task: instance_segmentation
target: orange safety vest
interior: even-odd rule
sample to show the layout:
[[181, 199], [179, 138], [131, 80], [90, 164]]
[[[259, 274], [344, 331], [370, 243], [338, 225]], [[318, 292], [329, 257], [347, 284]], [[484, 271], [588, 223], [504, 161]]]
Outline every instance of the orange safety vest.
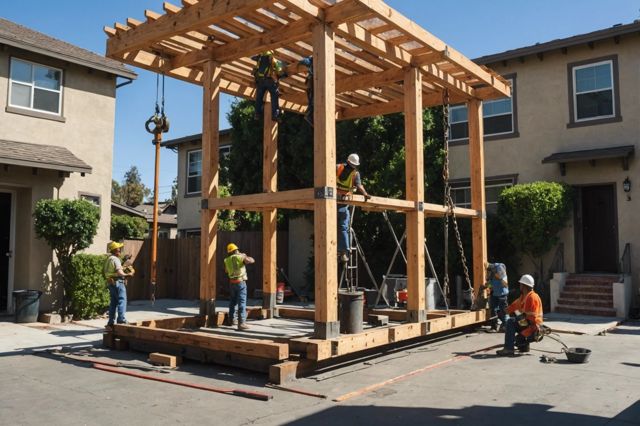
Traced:
[[520, 332], [525, 337], [532, 335], [539, 327], [543, 322], [543, 311], [541, 299], [538, 294], [531, 290], [526, 296], [522, 295], [516, 300], [508, 306], [507, 311], [508, 314], [513, 314], [517, 309], [524, 314], [529, 322], [530, 326]]
[[345, 176], [342, 176], [345, 169], [347, 165], [345, 163], [337, 164], [337, 179], [336, 183], [337, 185], [337, 189], [339, 193], [350, 193], [354, 185], [355, 178], [357, 171], [353, 168], [350, 173]]

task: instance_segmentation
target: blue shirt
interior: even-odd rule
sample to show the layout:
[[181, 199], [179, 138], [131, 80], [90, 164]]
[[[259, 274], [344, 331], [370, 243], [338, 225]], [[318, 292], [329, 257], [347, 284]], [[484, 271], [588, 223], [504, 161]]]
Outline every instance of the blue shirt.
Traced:
[[503, 286], [503, 281], [507, 282], [508, 280], [506, 269], [505, 265], [501, 263], [493, 263], [488, 265], [488, 267], [491, 271], [491, 277], [487, 280], [491, 285], [491, 295], [499, 297], [508, 295], [509, 291], [508, 286], [506, 287]]

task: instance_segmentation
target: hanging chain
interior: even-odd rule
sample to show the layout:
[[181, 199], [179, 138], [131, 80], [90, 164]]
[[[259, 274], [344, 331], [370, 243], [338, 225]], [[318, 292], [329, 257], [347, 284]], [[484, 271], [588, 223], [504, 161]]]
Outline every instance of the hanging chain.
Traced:
[[451, 187], [449, 181], [449, 96], [447, 88], [443, 92], [443, 108], [444, 156], [443, 174], [444, 188], [444, 205], [447, 210], [445, 214], [444, 224], [445, 236], [445, 259], [444, 286], [445, 298], [449, 297], [448, 257], [448, 234], [449, 216], [451, 216], [455, 235], [467, 286], [471, 293], [472, 307], [474, 303], [474, 295], [466, 259], [455, 212], [453, 200], [451, 196]]

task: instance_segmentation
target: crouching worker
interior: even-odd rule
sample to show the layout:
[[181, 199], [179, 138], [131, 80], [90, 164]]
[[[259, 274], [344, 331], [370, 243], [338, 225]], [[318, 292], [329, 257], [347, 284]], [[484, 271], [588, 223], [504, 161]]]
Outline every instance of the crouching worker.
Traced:
[[127, 300], [125, 281], [127, 277], [133, 276], [134, 272], [132, 267], [123, 267], [120, 257], [122, 248], [124, 244], [118, 242], [112, 241], [107, 246], [110, 255], [105, 262], [103, 268], [104, 275], [107, 280], [110, 297], [109, 314], [107, 328], [112, 327], [116, 319], [116, 309], [117, 311], [117, 324], [126, 324], [128, 320], [125, 319]]
[[256, 261], [247, 255], [240, 252], [238, 248], [234, 243], [227, 244], [228, 257], [224, 259], [225, 272], [228, 274], [230, 282], [230, 292], [229, 315], [228, 319], [231, 325], [235, 325], [235, 320], [236, 304], [238, 307], [238, 330], [245, 330], [250, 329], [246, 323], [246, 312], [247, 290], [246, 280], [247, 280], [246, 264], [252, 264]]
[[543, 322], [543, 312], [541, 299], [534, 290], [534, 280], [531, 275], [525, 274], [519, 280], [521, 296], [507, 307], [507, 312], [510, 316], [506, 322], [504, 348], [497, 351], [497, 355], [502, 356], [513, 356], [515, 352], [516, 345], [520, 353], [529, 352], [529, 346], [530, 342], [540, 340], [541, 327]]

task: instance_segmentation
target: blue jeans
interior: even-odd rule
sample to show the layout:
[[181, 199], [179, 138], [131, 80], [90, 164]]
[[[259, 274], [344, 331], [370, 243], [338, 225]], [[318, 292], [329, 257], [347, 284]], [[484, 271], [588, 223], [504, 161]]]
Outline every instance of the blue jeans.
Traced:
[[229, 306], [229, 320], [232, 322], [235, 314], [236, 305], [238, 305], [238, 317], [240, 325], [246, 321], [246, 312], [247, 290], [247, 286], [245, 281], [241, 281], [240, 283], [230, 283], [230, 292], [231, 296]]
[[126, 323], [126, 308], [127, 302], [126, 287], [123, 279], [121, 278], [116, 280], [114, 284], [109, 284], [108, 287], [110, 295], [109, 315], [108, 324], [111, 325], [114, 323], [117, 309], [117, 323]]
[[504, 326], [506, 320], [507, 296], [498, 296], [490, 295], [489, 301], [489, 305], [490, 311], [492, 316], [496, 315], [499, 317], [490, 321], [492, 328], [497, 328], [498, 324], [498, 319], [499, 318]]
[[349, 233], [350, 223], [350, 213], [348, 205], [339, 205], [337, 210], [338, 220], [338, 252], [348, 252], [350, 245], [350, 237]]
[[515, 317], [508, 317], [506, 321], [505, 336], [504, 348], [513, 350], [517, 344], [518, 348], [519, 347], [527, 345], [535, 340], [534, 334], [528, 337], [523, 336], [520, 332], [519, 327], [517, 321]]
[[262, 116], [264, 112], [264, 96], [267, 91], [269, 92], [271, 99], [271, 111], [273, 120], [277, 119], [279, 114], [279, 95], [280, 95], [277, 82], [271, 78], [261, 78], [256, 81], [256, 100], [255, 111], [257, 116]]

